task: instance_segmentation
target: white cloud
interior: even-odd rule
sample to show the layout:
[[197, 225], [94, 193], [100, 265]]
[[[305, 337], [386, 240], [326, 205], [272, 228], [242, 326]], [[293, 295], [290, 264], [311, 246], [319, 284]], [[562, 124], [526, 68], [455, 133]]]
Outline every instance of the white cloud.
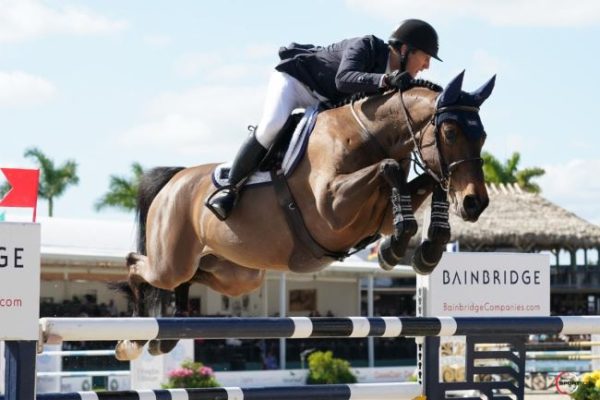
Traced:
[[480, 19], [494, 25], [505, 26], [540, 26], [560, 27], [590, 25], [597, 25], [600, 21], [600, 2], [593, 0], [579, 0], [571, 2], [564, 2], [541, 0], [431, 0], [424, 2], [408, 0], [382, 0], [369, 2], [362, 0], [346, 0], [347, 6], [359, 12], [366, 12], [389, 21], [397, 23], [400, 16], [415, 17], [438, 22], [446, 22], [453, 19], [468, 18]]
[[57, 91], [54, 85], [49, 81], [41, 77], [29, 74], [19, 71], [9, 71], [11, 72], [0, 71], [0, 107], [5, 107], [24, 106], [42, 103], [53, 97]]
[[582, 160], [576, 159], [563, 164], [552, 164], [543, 166], [546, 172], [546, 174], [537, 180], [542, 188], [545, 197], [584, 218], [596, 224], [600, 224], [600, 209], [598, 205], [600, 201], [600, 181], [598, 178], [598, 171], [600, 171], [600, 159], [590, 160]]
[[52, 7], [38, 0], [0, 0], [0, 42], [16, 42], [52, 34], [73, 34], [78, 35], [101, 34], [110, 34], [124, 29], [128, 24], [124, 21], [115, 21], [86, 9], [69, 6], [56, 6]]
[[148, 102], [139, 123], [124, 132], [118, 140], [121, 145], [134, 147], [143, 147], [173, 152], [182, 155], [209, 155], [211, 160], [223, 160], [233, 155], [247, 134], [247, 125], [257, 124], [261, 114], [266, 87], [277, 56], [275, 47], [262, 44], [254, 44], [234, 52], [226, 49], [219, 52], [191, 52], [184, 54], [175, 61], [173, 67], [176, 74], [181, 77], [192, 78], [202, 83], [184, 91], [163, 93]]
[[142, 122], [123, 133], [119, 139], [121, 146], [142, 147], [164, 151], [171, 151], [184, 155], [209, 155], [216, 161], [231, 157], [247, 134], [246, 127], [250, 124], [256, 124], [261, 111], [264, 94], [264, 87], [256, 86], [229, 86], [208, 85], [196, 87], [179, 93], [165, 93], [152, 100], [146, 108]]

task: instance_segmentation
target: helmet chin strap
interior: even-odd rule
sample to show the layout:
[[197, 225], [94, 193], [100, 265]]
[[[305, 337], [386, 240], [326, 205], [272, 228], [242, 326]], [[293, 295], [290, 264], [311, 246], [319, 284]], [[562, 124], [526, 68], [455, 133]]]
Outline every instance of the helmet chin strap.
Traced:
[[407, 54], [401, 54], [400, 57], [400, 71], [401, 73], [406, 71], [406, 69], [408, 58]]
[[407, 45], [406, 51], [403, 55], [401, 52], [401, 48], [399, 49], [400, 57], [400, 71], [401, 73], [406, 71], [406, 69], [408, 61], [408, 57], [412, 49]]

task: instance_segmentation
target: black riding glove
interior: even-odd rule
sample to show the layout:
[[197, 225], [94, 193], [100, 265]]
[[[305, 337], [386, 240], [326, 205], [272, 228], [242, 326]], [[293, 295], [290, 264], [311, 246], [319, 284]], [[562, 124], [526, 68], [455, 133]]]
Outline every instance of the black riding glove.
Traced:
[[412, 80], [411, 76], [407, 71], [402, 72], [398, 71], [400, 70], [396, 70], [391, 73], [385, 75], [384, 81], [386, 86], [401, 89], [405, 88]]

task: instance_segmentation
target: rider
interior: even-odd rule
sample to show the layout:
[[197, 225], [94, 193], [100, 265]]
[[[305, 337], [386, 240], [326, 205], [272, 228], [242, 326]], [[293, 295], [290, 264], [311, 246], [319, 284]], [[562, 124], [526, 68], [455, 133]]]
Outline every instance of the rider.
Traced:
[[331, 104], [337, 103], [358, 92], [372, 93], [381, 89], [398, 87], [405, 78], [414, 78], [420, 71], [428, 69], [431, 57], [438, 59], [438, 37], [434, 28], [426, 22], [418, 19], [406, 19], [392, 32], [387, 43], [372, 35], [349, 39], [323, 47], [293, 43], [288, 47], [280, 47], [279, 54], [282, 61], [276, 66], [269, 83], [262, 118], [256, 129], [241, 146], [232, 164], [229, 177], [230, 185], [218, 191], [205, 204], [221, 220], [226, 220], [237, 201], [241, 187], [246, 179], [256, 170], [284, 125], [291, 112], [297, 108], [303, 108], [325, 102]]

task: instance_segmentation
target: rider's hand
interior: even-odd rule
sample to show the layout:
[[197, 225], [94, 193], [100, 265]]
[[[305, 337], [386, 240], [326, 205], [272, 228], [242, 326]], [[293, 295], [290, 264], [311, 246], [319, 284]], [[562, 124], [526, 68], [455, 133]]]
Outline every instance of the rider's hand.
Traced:
[[398, 70], [396, 70], [391, 73], [385, 75], [384, 80], [386, 86], [401, 89], [405, 87], [412, 79], [411, 75], [407, 72], [401, 72]]

